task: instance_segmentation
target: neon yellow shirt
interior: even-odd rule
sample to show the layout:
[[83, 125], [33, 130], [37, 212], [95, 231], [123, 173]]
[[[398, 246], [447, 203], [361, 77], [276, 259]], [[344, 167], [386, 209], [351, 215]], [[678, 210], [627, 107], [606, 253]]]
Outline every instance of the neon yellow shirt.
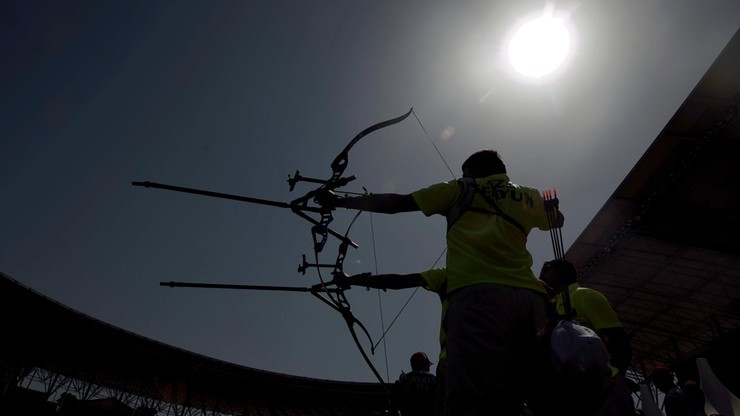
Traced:
[[437, 293], [444, 299], [441, 306], [440, 329], [439, 336], [440, 348], [439, 361], [446, 359], [446, 333], [444, 330], [443, 323], [448, 306], [448, 302], [444, 291], [446, 287], [445, 283], [447, 279], [447, 270], [443, 268], [431, 269], [420, 273], [426, 282], [425, 289]]
[[[602, 293], [590, 288], [581, 287], [576, 283], [572, 283], [568, 288], [571, 307], [575, 312], [575, 319], [581, 324], [590, 328], [595, 331], [606, 328], [610, 328], [623, 327], [607, 298]], [[564, 308], [562, 294], [557, 294], [555, 298], [557, 311], [560, 315], [564, 313]]]
[[[593, 330], [603, 338], [603, 335], [599, 333], [599, 329], [614, 328], [619, 328], [623, 327], [611, 305], [606, 297], [602, 293], [590, 288], [581, 287], [576, 283], [572, 283], [568, 288], [569, 297], [575, 320], [581, 324]], [[562, 294], [557, 294], [555, 298], [556, 309], [558, 314], [565, 314]], [[615, 367], [611, 365], [609, 366], [613, 377], [620, 371]], [[611, 360], [611, 354], [608, 354]]]
[[[532, 271], [532, 257], [526, 248], [527, 236], [514, 225], [499, 215], [467, 210], [447, 233], [447, 254], [446, 263], [448, 274], [448, 294], [458, 288], [481, 283], [498, 284], [526, 288], [547, 293]], [[527, 233], [533, 228], [549, 230], [543, 199], [537, 189], [512, 184], [506, 174], [498, 174], [483, 178], [476, 178], [476, 185], [494, 201], [500, 209], [519, 223]], [[456, 202], [461, 192], [461, 187], [456, 180], [433, 185], [412, 193], [412, 197], [426, 216], [437, 214], [445, 215]], [[475, 193], [471, 207], [493, 211], [480, 193]]]

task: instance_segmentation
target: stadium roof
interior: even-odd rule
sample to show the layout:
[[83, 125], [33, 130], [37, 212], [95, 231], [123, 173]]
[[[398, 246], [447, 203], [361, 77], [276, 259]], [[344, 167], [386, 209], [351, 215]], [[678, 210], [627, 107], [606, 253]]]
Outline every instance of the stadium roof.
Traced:
[[[580, 273], [579, 283], [604, 292], [632, 337], [633, 366], [638, 369], [648, 369], [655, 364], [679, 365], [707, 352], [709, 347], [731, 340], [740, 352], [737, 333], [740, 323], [740, 32], [739, 30], [646, 152], [567, 252], [565, 257], [575, 264]], [[735, 381], [740, 373], [737, 359], [732, 359], [730, 363]]]
[[4, 367], [13, 366], [36, 367], [94, 385], [102, 386], [152, 399], [194, 408], [238, 414], [247, 412], [266, 415], [277, 414], [302, 414], [306, 411], [327, 415], [369, 415], [383, 412], [387, 406], [387, 395], [383, 386], [377, 383], [359, 383], [322, 380], [276, 373], [241, 366], [193, 353], [126, 331], [73, 310], [32, 290], [0, 272], [0, 327], [3, 333], [3, 341], [0, 345], [0, 362]]

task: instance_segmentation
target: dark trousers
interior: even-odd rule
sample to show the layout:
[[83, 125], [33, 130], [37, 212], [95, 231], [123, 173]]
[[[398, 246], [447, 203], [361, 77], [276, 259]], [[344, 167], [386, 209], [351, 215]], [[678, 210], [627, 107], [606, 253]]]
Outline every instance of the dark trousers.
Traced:
[[549, 302], [545, 295], [531, 290], [499, 285], [483, 284], [458, 289], [451, 294], [449, 308], [446, 315], [447, 341], [447, 376], [445, 406], [447, 416], [490, 416], [494, 415], [517, 416], [521, 414], [525, 402], [536, 415], [547, 414], [547, 386], [551, 385], [548, 357], [549, 346], [546, 342]]

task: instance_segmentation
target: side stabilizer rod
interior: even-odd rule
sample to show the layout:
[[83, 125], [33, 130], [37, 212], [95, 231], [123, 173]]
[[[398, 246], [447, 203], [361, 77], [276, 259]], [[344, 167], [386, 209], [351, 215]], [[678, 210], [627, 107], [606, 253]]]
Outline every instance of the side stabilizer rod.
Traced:
[[177, 287], [203, 288], [222, 289], [258, 290], [269, 291], [309, 292], [329, 292], [336, 293], [341, 291], [341, 289], [333, 288], [319, 289], [315, 287], [296, 287], [274, 286], [251, 285], [233, 284], [194, 283], [184, 282], [171, 281], [167, 282], [160, 282], [160, 286]]

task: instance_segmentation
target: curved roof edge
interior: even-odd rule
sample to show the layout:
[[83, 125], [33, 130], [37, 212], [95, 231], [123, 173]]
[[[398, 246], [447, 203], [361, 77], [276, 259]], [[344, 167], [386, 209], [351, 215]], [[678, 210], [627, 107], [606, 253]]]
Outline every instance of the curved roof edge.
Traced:
[[270, 407], [272, 403], [279, 403], [279, 407], [304, 407], [317, 405], [344, 410], [355, 410], [364, 413], [385, 409], [387, 405], [386, 389], [380, 384], [323, 380], [271, 372], [238, 365], [197, 354], [144, 337], [106, 323], [76, 311], [41, 294], [0, 272], [0, 323], [5, 341], [0, 344], [0, 358], [22, 365], [37, 367], [89, 382], [173, 403], [218, 403], [222, 408], [226, 402], [246, 407], [248, 403], [261, 407]]

